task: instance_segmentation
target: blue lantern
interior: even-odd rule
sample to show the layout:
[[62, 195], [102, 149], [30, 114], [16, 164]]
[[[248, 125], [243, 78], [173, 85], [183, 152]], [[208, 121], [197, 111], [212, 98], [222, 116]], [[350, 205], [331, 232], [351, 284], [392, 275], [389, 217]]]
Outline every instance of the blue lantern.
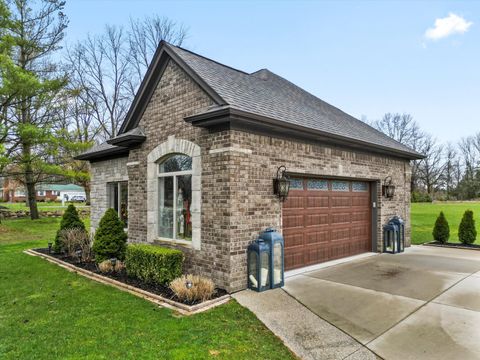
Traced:
[[261, 233], [260, 237], [269, 244], [270, 248], [270, 279], [271, 289], [284, 286], [284, 238], [279, 232], [272, 228], [268, 228], [263, 232]]
[[383, 226], [383, 252], [387, 253], [391, 253], [393, 254], [398, 252], [398, 226], [392, 223], [388, 223], [388, 224]]
[[270, 277], [269, 273], [270, 269], [270, 245], [262, 239], [259, 238], [248, 246], [247, 255], [248, 288], [259, 292], [264, 291], [270, 288]]
[[395, 216], [390, 220], [389, 224], [392, 224], [397, 226], [398, 233], [397, 236], [397, 246], [398, 252], [404, 252], [405, 242], [405, 225], [404, 220], [397, 216]]

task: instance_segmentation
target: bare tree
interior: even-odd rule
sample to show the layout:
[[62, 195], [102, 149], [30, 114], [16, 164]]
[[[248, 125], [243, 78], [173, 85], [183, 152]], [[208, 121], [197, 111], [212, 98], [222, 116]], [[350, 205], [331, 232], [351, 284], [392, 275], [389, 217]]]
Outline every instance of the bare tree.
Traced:
[[428, 135], [425, 139], [422, 150], [425, 158], [419, 161], [418, 172], [419, 178], [424, 185], [428, 194], [433, 198], [435, 191], [441, 183], [444, 173], [445, 164], [443, 161], [443, 152], [442, 146], [439, 146], [433, 138]]
[[186, 29], [165, 18], [155, 16], [141, 20], [131, 20], [127, 31], [124, 27], [106, 26], [103, 34], [95, 36], [89, 36], [68, 50], [67, 59], [68, 66], [71, 70], [70, 78], [74, 87], [81, 91], [79, 99], [84, 103], [83, 108], [88, 109], [89, 113], [95, 120], [100, 130], [99, 136], [103, 139], [111, 138], [116, 136], [119, 128], [125, 117], [134, 95], [160, 41], [164, 40], [180, 45], [186, 37]]
[[445, 189], [447, 194], [447, 200], [451, 197], [453, 190], [457, 187], [460, 180], [459, 176], [461, 173], [457, 149], [450, 143], [448, 143], [445, 148], [444, 182]]
[[[427, 135], [422, 131], [417, 123], [410, 114], [405, 113], [401, 114], [397, 113], [386, 113], [381, 120], [377, 120], [370, 123], [371, 126], [382, 132], [397, 141], [409, 147], [418, 152], [423, 153]], [[415, 160], [411, 162], [412, 167], [411, 184], [411, 188], [412, 192], [415, 191], [419, 184], [419, 170], [420, 160]]]

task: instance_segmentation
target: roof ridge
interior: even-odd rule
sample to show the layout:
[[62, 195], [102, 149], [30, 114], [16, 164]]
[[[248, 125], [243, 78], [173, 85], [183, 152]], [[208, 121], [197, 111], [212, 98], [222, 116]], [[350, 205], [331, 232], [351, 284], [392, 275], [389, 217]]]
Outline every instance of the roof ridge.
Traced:
[[226, 65], [222, 63], [197, 53], [188, 49], [165, 42], [168, 46], [179, 49], [183, 51], [187, 52], [193, 55], [204, 59], [208, 61], [212, 62], [221, 66], [237, 72], [241, 73], [245, 75], [251, 75], [245, 71], [238, 69], [235, 68], [231, 66]]

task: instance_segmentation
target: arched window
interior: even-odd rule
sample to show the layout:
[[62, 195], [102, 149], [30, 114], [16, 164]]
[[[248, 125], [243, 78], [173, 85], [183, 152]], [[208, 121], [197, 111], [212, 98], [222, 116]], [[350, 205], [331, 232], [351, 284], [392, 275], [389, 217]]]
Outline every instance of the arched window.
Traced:
[[163, 158], [158, 163], [158, 237], [177, 240], [192, 240], [192, 157], [184, 154], [171, 154]]

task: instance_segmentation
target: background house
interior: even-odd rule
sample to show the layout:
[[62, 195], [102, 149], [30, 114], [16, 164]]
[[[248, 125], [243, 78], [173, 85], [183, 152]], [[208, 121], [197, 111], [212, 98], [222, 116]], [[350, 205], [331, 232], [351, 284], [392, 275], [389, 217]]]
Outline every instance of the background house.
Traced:
[[[85, 190], [81, 186], [73, 184], [38, 184], [36, 187], [36, 198], [38, 202], [51, 201], [61, 201], [62, 199], [69, 200], [74, 196], [86, 196]], [[8, 179], [4, 179], [0, 193], [0, 198], [6, 202], [26, 202], [26, 191], [23, 185], [16, 180]]]

